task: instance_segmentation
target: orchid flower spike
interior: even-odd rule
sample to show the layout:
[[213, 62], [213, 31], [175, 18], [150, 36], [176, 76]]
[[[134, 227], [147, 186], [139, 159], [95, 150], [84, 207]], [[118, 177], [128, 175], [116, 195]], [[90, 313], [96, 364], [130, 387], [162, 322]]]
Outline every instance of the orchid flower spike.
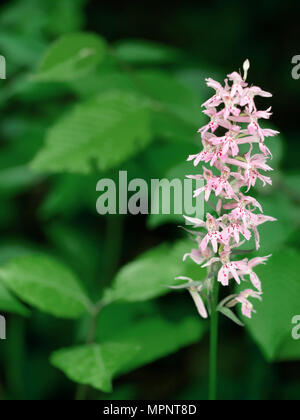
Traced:
[[[272, 155], [266, 144], [266, 139], [273, 137], [279, 132], [261, 126], [260, 119], [267, 120], [272, 116], [271, 108], [258, 110], [255, 103], [255, 97], [271, 98], [271, 94], [254, 85], [248, 85], [247, 80], [250, 62], [247, 58], [243, 64], [243, 76], [235, 71], [227, 75], [224, 85], [210, 78], [205, 79], [207, 84], [214, 91], [212, 97], [203, 104], [203, 113], [211, 120], [198, 130], [203, 147], [197, 154], [189, 156], [187, 160], [192, 162], [196, 167], [201, 163], [202, 173], [188, 177], [203, 181], [203, 186], [194, 192], [194, 197], [202, 196], [205, 201], [210, 202], [212, 194], [216, 197], [216, 213], [207, 213], [202, 219], [186, 217], [186, 221], [192, 224], [197, 233], [195, 247], [184, 256], [184, 260], [190, 259], [199, 266], [199, 270], [207, 269], [207, 278], [197, 287], [191, 284], [188, 289], [193, 299], [199, 314], [205, 319], [211, 311], [210, 305], [212, 301], [211, 294], [215, 285], [222, 284], [225, 288], [235, 283], [242, 285], [246, 283], [246, 289], [233, 299], [229, 298], [226, 311], [240, 303], [242, 314], [249, 318], [255, 313], [254, 305], [248, 298], [262, 299], [263, 289], [263, 279], [256, 274], [255, 269], [260, 264], [266, 264], [270, 256], [239, 260], [236, 257], [243, 252], [236, 249], [253, 238], [258, 252], [260, 245], [260, 236], [257, 227], [264, 223], [276, 221], [270, 216], [264, 215], [262, 207], [258, 200], [252, 197], [250, 191], [259, 182], [264, 186], [273, 184], [269, 174], [272, 169], [267, 163]], [[245, 152], [240, 151], [248, 145]]]

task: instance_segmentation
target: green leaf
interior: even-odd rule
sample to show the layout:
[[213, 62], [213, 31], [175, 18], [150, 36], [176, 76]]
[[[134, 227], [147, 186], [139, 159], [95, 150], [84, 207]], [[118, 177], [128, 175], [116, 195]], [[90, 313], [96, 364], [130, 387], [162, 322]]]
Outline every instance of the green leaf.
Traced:
[[57, 2], [51, 4], [53, 9], [49, 15], [48, 20], [48, 27], [51, 32], [55, 34], [63, 34], [73, 32], [82, 28], [84, 24], [84, 7], [86, 3], [86, 0], [66, 0]]
[[73, 271], [78, 274], [79, 277], [85, 280], [85, 286], [94, 285], [93, 290], [99, 290], [99, 283], [103, 265], [103, 257], [98, 258], [103, 254], [98, 234], [94, 235], [93, 229], [85, 231], [67, 224], [54, 222], [47, 227], [46, 234], [51, 244], [53, 245], [55, 254], [64, 260]]
[[101, 342], [110, 341], [112, 336], [118, 333], [119, 330], [127, 329], [138, 320], [142, 320], [145, 318], [153, 317], [158, 315], [157, 302], [153, 299], [148, 301], [136, 302], [115, 302], [110, 305], [104, 306], [101, 311], [98, 319], [97, 336], [97, 342]]
[[29, 34], [25, 35], [21, 33], [6, 31], [2, 30], [0, 33], [0, 45], [1, 51], [4, 55], [7, 61], [10, 65], [14, 64], [18, 66], [32, 66], [32, 64], [36, 63], [45, 46], [43, 42], [35, 37]]
[[263, 208], [264, 214], [274, 217], [278, 220], [274, 222], [268, 222], [258, 227], [261, 238], [261, 248], [259, 253], [268, 255], [273, 252], [277, 252], [282, 249], [283, 244], [287, 242], [293, 232], [295, 225], [294, 208], [288, 199], [284, 200], [284, 207], [282, 204], [282, 194], [276, 194], [266, 197], [259, 197], [259, 201]]
[[41, 248], [29, 242], [20, 240], [20, 239], [13, 240], [9, 239], [11, 240], [6, 240], [0, 243], [0, 265], [6, 264], [10, 261], [19, 257], [28, 256], [26, 255], [41, 252]]
[[[187, 174], [191, 175], [195, 175], [200, 172], [198, 169], [192, 166], [187, 162], [182, 161], [182, 156], [187, 154], [185, 153], [190, 150], [193, 155], [192, 148], [182, 144], [186, 151], [182, 151], [180, 159], [175, 166], [168, 168], [168, 164], [171, 158], [167, 158], [168, 154], [172, 154], [173, 160], [175, 162], [177, 151], [180, 151], [179, 144], [176, 144], [165, 148], [165, 151], [162, 146], [161, 149], [164, 153], [155, 154], [155, 149], [150, 152], [148, 158], [152, 156], [153, 161], [160, 162], [161, 166], [165, 161], [165, 172], [159, 175], [159, 179], [166, 179], [170, 182], [178, 179], [181, 181], [181, 185], [184, 185]], [[184, 221], [183, 215], [187, 213], [185, 209], [185, 194], [182, 194], [181, 200], [178, 204], [174, 199], [171, 203], [171, 206], [169, 214], [164, 214], [162, 207], [162, 198], [160, 193], [159, 201], [160, 207], [158, 215], [153, 213], [148, 216], [147, 223], [148, 228], [154, 229], [161, 225], [171, 223], [175, 223], [178, 225], [182, 225]], [[201, 210], [201, 204], [199, 203], [199, 199], [192, 198], [192, 190], [196, 190], [196, 182], [194, 182], [194, 186], [190, 193], [194, 210], [195, 209]], [[181, 204], [182, 214], [176, 214], [175, 209], [177, 203], [179, 210]], [[204, 212], [205, 205], [203, 202], [203, 214]], [[169, 151], [172, 147], [173, 152]], [[160, 164], [157, 162], [156, 166]], [[155, 202], [151, 204], [155, 204]]]
[[[259, 252], [254, 254], [260, 256], [263, 255], [268, 255], [272, 253], [279, 252], [288, 242], [295, 230], [297, 219], [296, 220], [295, 208], [292, 204], [289, 199], [283, 198], [282, 193], [276, 193], [266, 196], [258, 196], [257, 198], [262, 206], [264, 214], [276, 218], [277, 220], [273, 222], [267, 222], [257, 228], [260, 235], [260, 247]], [[255, 249], [254, 235], [251, 240], [242, 245], [239, 249], [243, 250]], [[284, 207], [282, 204], [284, 199]]]
[[172, 285], [176, 283], [175, 278], [179, 276], [190, 276], [195, 277], [194, 280], [203, 280], [206, 274], [206, 270], [201, 268], [191, 261], [182, 262], [183, 255], [189, 251], [192, 246], [192, 242], [188, 241], [180, 241], [174, 245], [164, 244], [147, 252], [139, 257], [134, 261], [126, 265], [117, 275], [114, 281], [111, 289], [107, 290], [104, 299], [108, 303], [118, 300], [129, 301], [127, 302], [143, 301], [157, 297], [171, 292], [167, 285]]
[[168, 73], [155, 71], [145, 71], [122, 73], [113, 67], [105, 69], [102, 68], [95, 72], [89, 77], [79, 79], [71, 83], [72, 89], [81, 97], [85, 97], [113, 90], [135, 93], [144, 97], [150, 100], [151, 118], [151, 127], [156, 136], [173, 142], [179, 142], [195, 144], [197, 137], [197, 131], [203, 119], [200, 106], [201, 102], [197, 94], [184, 84]]
[[72, 81], [69, 85], [76, 94], [82, 99], [101, 94], [114, 90], [123, 91], [131, 93], [141, 94], [141, 93], [135, 84], [135, 79], [128, 74], [115, 69], [115, 67], [106, 63], [106, 67], [102, 66], [96, 69], [96, 71], [90, 74], [88, 78], [84, 77]]
[[294, 193], [295, 197], [297, 196], [297, 197], [299, 201], [300, 189], [300, 173], [298, 172], [294, 173], [292, 173], [284, 174], [283, 180], [284, 182], [284, 186], [285, 188], [288, 187], [289, 191], [293, 193]]
[[85, 103], [78, 105], [53, 126], [47, 135], [46, 144], [33, 161], [32, 166], [35, 170], [57, 172], [65, 171], [70, 172], [89, 173], [92, 159], [100, 170], [108, 170], [118, 165], [144, 148], [152, 140], [149, 125], [149, 112], [144, 101], [135, 95], [116, 91], [101, 95]]
[[185, 179], [187, 174], [194, 174], [199, 173], [199, 169], [191, 167], [190, 163], [184, 161], [183, 156], [187, 156], [190, 154], [195, 154], [199, 149], [196, 145], [190, 144], [167, 142], [156, 142], [146, 149], [141, 155], [142, 160], [151, 178], [156, 178], [163, 179], [161, 178], [175, 179], [179, 178], [183, 180]]
[[31, 312], [23, 305], [6, 289], [4, 285], [0, 283], [0, 312], [9, 312], [18, 314], [24, 316], [28, 316]]
[[17, 258], [0, 269], [0, 280], [22, 300], [42, 311], [61, 318], [77, 318], [92, 309], [92, 305], [79, 283], [78, 280], [69, 269], [53, 258], [43, 255], [34, 255]]
[[97, 93], [102, 93], [116, 89], [123, 92], [128, 92], [135, 93], [142, 96], [148, 100], [150, 104], [151, 116], [151, 127], [156, 136], [173, 142], [195, 143], [197, 136], [196, 132], [200, 125], [203, 118], [201, 112], [201, 102], [198, 95], [187, 86], [168, 73], [160, 71], [140, 71], [127, 73], [123, 73], [113, 68], [101, 69], [97, 73], [93, 73], [90, 78], [82, 78], [72, 82], [71, 86], [76, 93], [83, 97]]
[[94, 211], [95, 205], [95, 186], [98, 180], [96, 176], [77, 174], [72, 174], [64, 173], [57, 176], [54, 180], [52, 187], [41, 206], [39, 211], [41, 219], [50, 219], [58, 215], [63, 214], [65, 218], [67, 218], [72, 215], [76, 214], [84, 209], [89, 209], [90, 211]]
[[128, 343], [127, 344], [114, 342], [115, 343], [106, 343], [99, 345], [96, 344], [58, 350], [51, 355], [51, 363], [56, 367], [63, 371], [70, 379], [84, 385], [89, 385], [104, 392], [112, 392], [112, 380], [115, 374], [120, 371], [123, 365], [133, 358], [138, 350], [136, 344]]
[[173, 113], [174, 110], [171, 110], [166, 107], [165, 108], [152, 109], [152, 128], [154, 132], [157, 136], [159, 138], [165, 139], [173, 143], [182, 143], [188, 146], [190, 142], [190, 144], [196, 144], [197, 137], [195, 128], [196, 124], [191, 124], [183, 118], [178, 118], [178, 115]]
[[226, 307], [222, 307], [218, 309], [218, 311], [235, 323], [239, 326], [242, 327], [244, 327], [244, 325], [234, 313], [233, 311]]
[[253, 303], [257, 312], [250, 321], [248, 318], [243, 317], [246, 326], [268, 360], [280, 360], [291, 357], [300, 359], [300, 351], [296, 355], [295, 348], [289, 347], [293, 344], [297, 346], [296, 351], [300, 350], [300, 347], [293, 343], [291, 336], [293, 327], [292, 320], [294, 316], [300, 314], [300, 309], [299, 305], [300, 297], [300, 284], [299, 280], [300, 258], [300, 254], [294, 250], [282, 250], [281, 252], [273, 255], [266, 266], [258, 266], [255, 270], [262, 282], [264, 295], [262, 304], [254, 299]]
[[115, 46], [114, 50], [119, 59], [123, 60], [131, 64], [151, 64], [149, 65], [171, 63], [177, 60], [181, 55], [179, 51], [175, 49], [168, 46], [156, 43], [149, 41], [134, 39], [135, 40], [125, 40], [120, 42]]
[[205, 324], [197, 317], [189, 316], [178, 322], [171, 322], [158, 316], [153, 317], [140, 320], [131, 320], [125, 327], [112, 329], [103, 336], [101, 333], [101, 326], [106, 322], [108, 315], [111, 311], [107, 307], [107, 313], [100, 316], [98, 329], [100, 342], [103, 340], [115, 340], [125, 345], [128, 341], [132, 341], [136, 343], [140, 349], [136, 356], [123, 365], [121, 372], [125, 373], [143, 366], [177, 351], [181, 348], [192, 344], [200, 340], [205, 332]]
[[[300, 339], [295, 340], [292, 336], [292, 334], [290, 334], [287, 338], [285, 342], [280, 348], [277, 358], [278, 361], [296, 361], [300, 360]], [[293, 328], [296, 326], [291, 324], [291, 328]], [[300, 309], [298, 312], [300, 316]]]
[[[199, 123], [201, 116], [201, 102], [199, 97], [195, 92], [171, 75], [167, 73], [156, 71], [141, 71], [137, 73], [139, 84], [144, 93], [148, 95], [152, 99], [158, 102], [158, 108], [153, 111], [160, 114], [165, 111], [170, 117], [174, 116], [182, 122], [182, 124], [188, 124], [191, 138], [199, 127]], [[171, 126], [172, 122], [172, 118], [169, 124]], [[159, 130], [159, 126], [157, 126], [157, 130]]]
[[35, 173], [26, 166], [25, 166], [8, 167], [10, 168], [0, 169], [0, 195], [13, 195], [21, 192], [33, 184], [40, 181], [40, 176]]
[[35, 78], [39, 80], [66, 81], [73, 80], [86, 74], [93, 69], [104, 59], [106, 52], [106, 44], [104, 40], [96, 34], [79, 32], [80, 33], [66, 34], [52, 45], [45, 55], [40, 65], [39, 70]]

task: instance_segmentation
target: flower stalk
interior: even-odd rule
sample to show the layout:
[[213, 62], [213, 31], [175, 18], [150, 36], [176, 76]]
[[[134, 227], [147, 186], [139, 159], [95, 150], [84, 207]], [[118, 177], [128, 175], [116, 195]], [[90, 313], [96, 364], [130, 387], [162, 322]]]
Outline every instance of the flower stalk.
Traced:
[[217, 371], [218, 349], [218, 335], [219, 317], [219, 313], [217, 309], [218, 305], [219, 289], [219, 285], [217, 281], [215, 281], [212, 296], [211, 314], [210, 325], [210, 350], [209, 373], [209, 380], [210, 378], [209, 387], [209, 400], [213, 401], [217, 399]]

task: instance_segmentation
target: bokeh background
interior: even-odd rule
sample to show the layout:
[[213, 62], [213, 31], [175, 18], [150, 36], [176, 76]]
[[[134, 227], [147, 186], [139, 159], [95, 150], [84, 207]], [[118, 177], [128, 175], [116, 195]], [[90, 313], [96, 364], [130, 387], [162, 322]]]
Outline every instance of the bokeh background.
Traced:
[[[7, 60], [7, 79], [1, 81], [0, 98], [1, 115], [0, 134], [1, 149], [0, 158], [0, 264], [4, 265], [16, 257], [42, 251], [58, 257], [77, 274], [95, 301], [103, 289], [112, 282], [119, 269], [152, 248], [185, 237], [179, 228], [180, 218], [133, 216], [100, 217], [96, 212], [96, 180], [102, 177], [117, 177], [119, 169], [127, 169], [131, 177], [155, 178], [181, 176], [190, 170], [183, 164], [188, 153], [199, 150], [193, 133], [203, 122], [200, 105], [211, 93], [204, 85], [204, 77], [214, 77], [222, 81], [229, 72], [240, 69], [246, 57], [251, 61], [249, 80], [274, 94], [272, 125], [282, 133], [274, 148], [275, 182], [274, 191], [268, 191], [262, 196], [269, 213], [279, 218], [279, 227], [271, 226], [266, 231], [266, 241], [262, 252], [279, 254], [285, 247], [293, 248], [296, 253], [300, 246], [299, 237], [300, 170], [299, 165], [299, 113], [300, 81], [291, 79], [292, 57], [300, 53], [299, 38], [299, 3], [294, 1], [262, 1], [255, 3], [230, 1], [154, 3], [78, 0], [21, 0], [2, 2], [0, 10], [0, 52]], [[48, 129], [75, 104], [111, 87], [122, 89], [125, 82], [109, 77], [116, 67], [130, 78], [141, 77], [151, 96], [170, 107], [173, 117], [172, 121], [156, 121], [152, 143], [117, 165], [88, 175], [65, 171], [33, 171], [31, 163], [44, 144]], [[8, 339], [0, 342], [0, 399], [70, 399], [82, 391], [60, 371], [49, 363], [51, 351], [83, 342], [85, 323], [57, 319], [33, 309], [29, 318], [6, 312]], [[283, 361], [268, 361], [260, 338], [236, 326], [223, 318], [220, 331], [219, 394], [222, 399], [300, 399], [300, 351], [296, 350]], [[90, 389], [84, 391], [87, 398], [132, 399], [207, 399], [208, 339], [204, 326], [199, 338], [188, 338], [163, 357], [149, 357], [149, 362], [116, 379], [113, 394], [106, 394]], [[103, 37], [109, 44], [113, 56], [94, 75], [67, 83], [53, 81], [41, 82], [34, 78], [44, 53], [56, 39], [74, 31], [91, 31]], [[175, 323], [187, 316], [194, 318], [196, 312], [187, 294], [175, 293], [148, 302], [118, 306], [103, 316], [107, 331], [123, 329], [124, 318], [161, 315]], [[148, 347], [160, 347], [162, 338], [153, 331]], [[269, 100], [260, 103], [264, 110], [270, 105]], [[280, 311], [280, 298], [273, 307]], [[298, 268], [293, 267], [299, 284]], [[275, 282], [277, 269], [273, 269], [273, 278]], [[177, 124], [182, 116], [183, 126]], [[167, 47], [154, 47], [156, 43]]]

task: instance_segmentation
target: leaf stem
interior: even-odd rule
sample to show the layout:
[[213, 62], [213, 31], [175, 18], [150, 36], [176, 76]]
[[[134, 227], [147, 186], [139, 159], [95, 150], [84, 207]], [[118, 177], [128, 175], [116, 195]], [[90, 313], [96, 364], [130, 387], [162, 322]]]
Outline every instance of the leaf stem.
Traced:
[[105, 284], [106, 286], [110, 285], [119, 267], [120, 262], [122, 255], [123, 236], [124, 224], [124, 217], [121, 215], [107, 215], [106, 248], [106, 253], [105, 257], [107, 262], [105, 268]]
[[210, 338], [210, 355], [209, 378], [209, 400], [214, 402], [217, 398], [217, 370], [218, 348], [218, 334], [219, 314], [217, 308], [218, 304], [219, 288], [219, 284], [217, 280], [218, 279], [214, 279], [214, 283], [213, 287], [211, 307], [211, 315]]
[[[93, 315], [91, 316], [86, 340], [86, 345], [92, 344], [95, 341], [97, 329], [97, 324], [98, 318], [102, 309], [103, 309], [104, 305], [102, 301], [100, 301], [96, 304]], [[86, 400], [89, 388], [87, 385], [78, 385], [75, 395], [75, 400]]]

